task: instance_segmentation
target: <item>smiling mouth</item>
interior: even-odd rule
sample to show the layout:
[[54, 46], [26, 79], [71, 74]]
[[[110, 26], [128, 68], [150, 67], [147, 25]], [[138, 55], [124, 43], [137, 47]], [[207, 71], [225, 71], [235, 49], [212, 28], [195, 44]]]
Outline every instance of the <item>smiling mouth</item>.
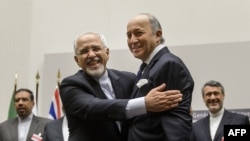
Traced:
[[219, 104], [219, 102], [217, 101], [215, 102], [209, 102], [209, 105], [214, 106], [220, 105]]
[[99, 57], [96, 57], [92, 58], [88, 58], [87, 62], [85, 63], [89, 66], [92, 67], [96, 67], [101, 63], [101, 59]]
[[100, 61], [91, 61], [93, 62], [89, 62], [88, 65], [93, 66], [94, 66], [100, 63]]
[[140, 51], [140, 47], [135, 47], [137, 48], [132, 48], [132, 52], [135, 53], [139, 53]]

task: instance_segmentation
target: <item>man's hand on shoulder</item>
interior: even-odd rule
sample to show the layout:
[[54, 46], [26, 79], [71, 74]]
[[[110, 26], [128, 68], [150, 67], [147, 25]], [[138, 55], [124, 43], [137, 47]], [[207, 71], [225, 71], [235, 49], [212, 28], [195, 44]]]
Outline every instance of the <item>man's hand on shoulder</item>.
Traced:
[[145, 97], [145, 103], [147, 111], [152, 112], [160, 112], [164, 111], [177, 107], [182, 100], [182, 95], [180, 91], [178, 90], [170, 90], [164, 91], [166, 87], [166, 84], [163, 84], [151, 90]]

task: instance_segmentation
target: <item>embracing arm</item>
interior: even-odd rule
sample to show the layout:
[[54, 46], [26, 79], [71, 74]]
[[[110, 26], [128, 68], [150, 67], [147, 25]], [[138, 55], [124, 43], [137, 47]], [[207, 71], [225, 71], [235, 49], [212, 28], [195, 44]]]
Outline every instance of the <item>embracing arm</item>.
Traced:
[[126, 112], [127, 118], [132, 118], [132, 117], [140, 115], [145, 114], [148, 112], [160, 112], [164, 111], [169, 110], [178, 106], [180, 101], [182, 100], [182, 95], [179, 90], [165, 90], [166, 84], [161, 84], [161, 85], [152, 89], [145, 97], [137, 98], [129, 100], [128, 104], [126, 108], [127, 111]]
[[[77, 82], [77, 79], [67, 78], [62, 81], [60, 88], [60, 93], [63, 104], [65, 109], [68, 114], [85, 119], [96, 120], [124, 120], [133, 117], [137, 115], [144, 114], [148, 111], [153, 112], [159, 112], [167, 110], [178, 106], [178, 102], [182, 101], [182, 94], [178, 91], [170, 90], [172, 91], [164, 91], [166, 86], [167, 85], [163, 84], [153, 89], [144, 97], [128, 100], [130, 99], [115, 99], [113, 100], [103, 99], [96, 97], [96, 91], [90, 86], [89, 82], [85, 81]], [[123, 93], [132, 93], [132, 87], [131, 90], [123, 89]]]

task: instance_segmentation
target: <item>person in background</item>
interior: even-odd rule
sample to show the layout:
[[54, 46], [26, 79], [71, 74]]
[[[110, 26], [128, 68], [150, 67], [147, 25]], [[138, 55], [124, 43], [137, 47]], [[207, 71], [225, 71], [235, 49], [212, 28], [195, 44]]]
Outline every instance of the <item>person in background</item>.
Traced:
[[224, 108], [223, 103], [224, 103], [225, 93], [224, 87], [220, 82], [213, 80], [209, 80], [211, 81], [206, 82], [202, 88], [202, 94], [203, 100], [209, 111], [209, 115], [193, 123], [193, 128], [191, 136], [191, 141], [223, 141], [224, 139], [223, 134], [224, 136], [224, 125], [240, 125], [249, 124], [249, 119], [247, 116], [235, 113], [230, 112]]
[[[50, 122], [45, 126], [44, 132], [43, 141], [68, 141], [69, 132], [68, 125], [67, 117], [64, 114], [64, 116], [60, 118]], [[64, 109], [64, 108], [62, 108], [62, 110], [65, 114]]]
[[150, 89], [164, 83], [168, 86], [164, 90], [174, 90], [172, 89], [180, 90], [183, 95], [183, 99], [177, 107], [171, 110], [158, 113], [149, 113], [146, 115], [137, 116], [130, 121], [129, 130], [129, 141], [189, 141], [192, 128], [192, 116], [190, 115], [190, 111], [194, 82], [188, 69], [180, 58], [170, 52], [167, 46], [164, 45], [163, 32], [159, 21], [152, 14], [146, 13], [141, 13], [132, 18], [127, 25], [127, 43], [130, 50], [134, 57], [141, 60], [144, 68], [138, 75], [140, 77], [136, 86], [135, 87], [135, 92], [132, 96], [132, 98], [136, 98], [144, 96], [148, 93]]
[[14, 99], [15, 106], [18, 116], [18, 117], [11, 119], [7, 120], [0, 124], [0, 141], [32, 141], [34, 137], [35, 138], [39, 138], [42, 139], [44, 129], [45, 125], [51, 121], [51, 120], [46, 118], [35, 116], [32, 112], [35, 103], [34, 100], [34, 96], [32, 91], [28, 89], [24, 88], [23, 88], [16, 90], [13, 101]]
[[122, 121], [135, 116], [149, 112], [159, 112], [171, 109], [177, 106], [182, 99], [182, 95], [179, 90], [163, 91], [166, 86], [165, 83], [151, 90], [145, 97], [134, 99], [129, 99], [132, 93], [136, 77], [133, 73], [111, 69], [108, 69], [106, 65], [109, 58], [109, 49], [103, 35], [93, 32], [87, 32], [75, 38], [74, 47], [75, 54], [74, 58], [76, 63], [81, 69], [75, 74], [64, 78], [60, 86], [60, 93], [62, 101], [68, 121], [70, 135], [69, 136], [69, 141], [76, 141], [80, 140], [89, 141], [117, 141], [126, 140], [127, 136], [127, 130]]

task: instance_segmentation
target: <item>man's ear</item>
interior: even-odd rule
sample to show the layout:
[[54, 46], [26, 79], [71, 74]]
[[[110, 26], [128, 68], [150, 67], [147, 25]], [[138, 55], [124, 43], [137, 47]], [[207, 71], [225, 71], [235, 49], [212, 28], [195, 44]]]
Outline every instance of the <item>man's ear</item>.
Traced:
[[157, 42], [161, 42], [162, 36], [162, 31], [161, 30], [157, 30], [156, 33]]
[[106, 51], [107, 56], [109, 56], [109, 48], [105, 48], [105, 53]]
[[80, 67], [78, 59], [76, 55], [75, 54], [74, 59], [75, 61], [78, 65]]
[[162, 31], [161, 30], [157, 30], [156, 32], [156, 36], [160, 38], [162, 38]]

